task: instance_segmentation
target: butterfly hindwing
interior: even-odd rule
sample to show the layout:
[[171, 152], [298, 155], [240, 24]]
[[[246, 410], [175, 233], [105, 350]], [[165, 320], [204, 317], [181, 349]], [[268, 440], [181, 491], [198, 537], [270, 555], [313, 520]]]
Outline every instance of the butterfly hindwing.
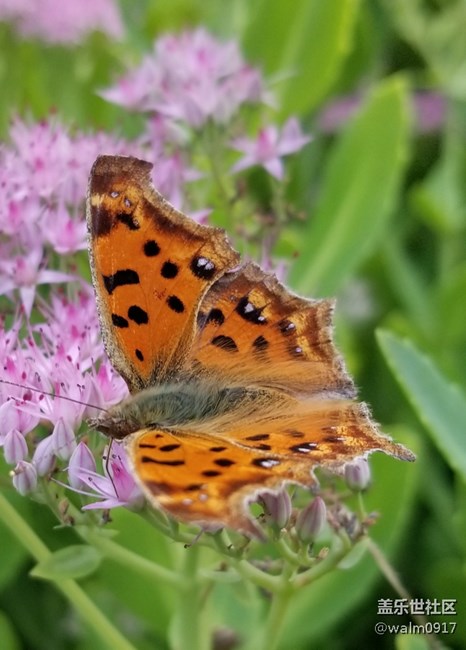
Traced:
[[377, 449], [404, 459], [412, 458], [406, 449], [380, 434], [372, 422], [366, 406], [347, 401], [311, 402], [302, 403], [292, 399], [278, 400], [275, 412], [273, 407], [274, 395], [271, 391], [269, 403], [265, 402], [265, 413], [245, 416], [239, 403], [237, 408], [225, 416], [174, 429], [157, 427], [133, 434], [128, 446], [138, 480], [151, 500], [179, 519], [207, 526], [226, 525], [250, 534], [258, 534], [247, 513], [245, 502], [258, 492], [279, 487], [286, 481], [312, 487], [316, 482], [313, 472], [316, 467], [323, 466], [334, 469], [355, 458]]
[[354, 387], [333, 344], [332, 327], [333, 302], [328, 300], [307, 300], [292, 294], [272, 275], [264, 272], [256, 264], [248, 263], [238, 270], [225, 275], [208, 291], [200, 306], [199, 329], [193, 345], [192, 355], [206, 372], [219, 373], [225, 380], [247, 382], [253, 385], [266, 385], [294, 392], [313, 394], [321, 392], [337, 393], [346, 398], [354, 396]]
[[246, 511], [246, 500], [254, 495], [255, 490], [277, 488], [286, 480], [295, 482], [300, 479], [303, 484], [312, 485], [315, 481], [307, 469], [301, 474], [290, 459], [280, 461], [269, 454], [237, 445], [233, 442], [187, 430], [177, 431], [155, 429], [134, 434], [128, 445], [129, 454], [141, 485], [149, 499], [155, 506], [159, 506], [181, 521], [199, 524], [208, 529], [226, 526], [257, 536], [259, 532]]
[[91, 173], [88, 196], [87, 217], [90, 236], [90, 256], [102, 330], [107, 351], [115, 367], [126, 380], [133, 392], [176, 374], [183, 365], [194, 334], [198, 308], [204, 294], [223, 273], [237, 263], [238, 256], [228, 243], [223, 230], [197, 224], [176, 210], [155, 191], [150, 180], [151, 164], [134, 158], [102, 156], [96, 160]]

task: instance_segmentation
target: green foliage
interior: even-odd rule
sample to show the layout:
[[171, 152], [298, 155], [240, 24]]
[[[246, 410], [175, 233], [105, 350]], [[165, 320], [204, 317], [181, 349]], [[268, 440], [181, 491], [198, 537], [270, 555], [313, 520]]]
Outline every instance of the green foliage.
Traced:
[[93, 573], [99, 566], [102, 558], [97, 549], [91, 546], [79, 545], [71, 545], [57, 551], [36, 565], [31, 572], [32, 577], [50, 580], [61, 580], [70, 578], [77, 579], [85, 577]]
[[337, 142], [327, 159], [325, 176], [322, 181], [318, 203], [307, 221], [307, 230], [302, 233], [303, 241], [299, 258], [293, 266], [291, 277], [295, 287], [303, 293], [321, 296], [335, 294], [349, 278], [354, 270], [374, 249], [384, 235], [390, 213], [396, 201], [398, 189], [406, 161], [407, 151], [407, 113], [405, 84], [398, 77], [383, 82], [374, 92], [360, 112], [357, 119]]
[[[414, 465], [376, 456], [372, 464], [374, 483], [366, 498], [366, 510], [381, 513], [370, 533], [414, 598], [457, 598], [457, 633], [439, 637], [448, 648], [466, 647], [466, 598], [466, 401], [464, 387], [466, 383], [466, 169], [465, 0], [337, 0], [333, 1], [235, 0], [230, 3], [179, 0], [170, 3], [121, 1], [128, 25], [128, 41], [114, 45], [98, 35], [73, 48], [56, 47], [19, 39], [11, 28], [0, 25], [2, 99], [0, 105], [0, 131], [5, 137], [13, 114], [45, 118], [53, 109], [74, 125], [92, 130], [97, 126], [131, 135], [139, 133], [140, 119], [103, 101], [95, 93], [146, 52], [157, 33], [201, 23], [221, 36], [240, 40], [249, 59], [262, 67], [280, 98], [282, 113], [273, 116], [276, 122], [296, 112], [316, 138], [295, 164], [286, 199], [306, 208], [301, 220], [285, 221], [275, 248], [289, 265], [291, 286], [305, 295], [338, 297], [339, 338], [352, 367], [357, 369], [356, 381], [383, 429], [419, 454]], [[175, 582], [169, 576], [186, 562], [187, 550], [158, 535], [149, 524], [128, 511], [113, 514], [118, 543], [129, 555], [118, 554], [113, 538], [99, 543], [83, 531], [57, 529], [44, 507], [26, 502], [1, 486], [17, 513], [39, 536], [17, 543], [12, 533], [19, 522], [0, 524], [0, 647], [9, 650], [20, 648], [103, 648], [98, 619], [83, 632], [80, 616], [97, 604], [124, 638], [108, 639], [109, 647], [168, 648], [170, 640], [183, 650], [189, 634], [181, 628]], [[382, 575], [368, 546], [352, 566], [342, 567], [300, 590], [287, 614], [279, 649], [379, 647], [415, 650], [430, 647], [428, 639], [403, 636], [375, 637], [378, 599], [400, 597]], [[203, 613], [217, 629], [229, 627], [251, 647], [267, 609], [268, 593], [252, 607], [248, 581], [227, 571], [201, 602], [210, 602]], [[363, 97], [357, 113], [328, 135], [319, 128], [322, 110], [342, 92]], [[417, 90], [427, 88], [446, 97], [446, 112], [434, 131], [424, 132], [412, 101]], [[210, 549], [201, 549], [201, 571], [223, 571]], [[260, 176], [248, 176], [265, 211], [271, 207]], [[183, 614], [197, 616], [197, 604], [186, 591]], [[161, 564], [158, 578], [146, 569], [143, 560]], [[41, 544], [57, 552], [41, 556]], [[389, 623], [407, 622], [404, 617], [390, 617]], [[61, 581], [69, 591], [56, 595]], [[380, 352], [375, 344], [374, 333], [377, 328]]]
[[388, 332], [379, 331], [379, 342], [392, 372], [403, 389], [421, 421], [431, 433], [434, 441], [439, 450], [445, 457], [450, 466], [466, 481], [466, 448], [464, 444], [464, 427], [466, 420], [466, 396], [460, 392], [458, 388], [452, 385], [440, 374], [431, 361], [417, 351], [409, 342], [400, 339]]

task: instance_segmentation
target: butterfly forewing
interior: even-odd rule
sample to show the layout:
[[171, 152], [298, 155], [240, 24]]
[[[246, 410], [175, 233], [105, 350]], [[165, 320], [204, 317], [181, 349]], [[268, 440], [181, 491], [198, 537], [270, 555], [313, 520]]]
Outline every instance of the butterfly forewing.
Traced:
[[191, 345], [199, 303], [207, 290], [225, 271], [236, 264], [238, 256], [228, 243], [223, 231], [195, 223], [177, 211], [153, 189], [150, 179], [151, 164], [136, 159], [100, 156], [91, 171], [87, 212], [93, 277], [106, 349], [115, 366], [127, 381], [133, 392], [177, 373]]

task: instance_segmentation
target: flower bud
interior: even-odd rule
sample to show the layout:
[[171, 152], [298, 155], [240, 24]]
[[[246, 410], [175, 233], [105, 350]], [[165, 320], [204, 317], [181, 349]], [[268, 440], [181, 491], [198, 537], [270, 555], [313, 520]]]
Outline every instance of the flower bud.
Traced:
[[33, 464], [25, 461], [20, 461], [11, 473], [13, 485], [18, 492], [23, 496], [35, 490], [37, 483], [37, 473]]
[[73, 428], [69, 423], [60, 418], [55, 425], [52, 433], [54, 452], [56, 456], [62, 460], [68, 460], [70, 457], [76, 447], [76, 440]]
[[27, 454], [27, 444], [24, 437], [17, 429], [13, 429], [5, 436], [4, 443], [4, 455], [5, 459], [8, 464], [16, 464], [20, 461], [24, 460]]
[[89, 448], [85, 443], [81, 441], [74, 450], [70, 458], [68, 468], [68, 476], [69, 484], [76, 490], [80, 489], [82, 490], [88, 487], [86, 483], [81, 479], [79, 473], [85, 470], [95, 472], [96, 468], [95, 460]]
[[265, 492], [260, 495], [260, 501], [262, 502], [265, 512], [266, 520], [279, 529], [285, 528], [291, 516], [292, 508], [291, 499], [285, 488], [275, 493], [269, 492]]
[[359, 458], [345, 465], [345, 478], [349, 488], [354, 491], [363, 491], [368, 487], [371, 477], [369, 465], [367, 459], [363, 458]]
[[37, 444], [33, 457], [33, 462], [39, 476], [45, 476], [51, 472], [55, 464], [54, 441], [52, 435], [49, 435]]
[[317, 496], [314, 500], [299, 512], [296, 522], [296, 531], [300, 540], [305, 543], [311, 543], [320, 534], [326, 521], [326, 507], [325, 503], [321, 497]]

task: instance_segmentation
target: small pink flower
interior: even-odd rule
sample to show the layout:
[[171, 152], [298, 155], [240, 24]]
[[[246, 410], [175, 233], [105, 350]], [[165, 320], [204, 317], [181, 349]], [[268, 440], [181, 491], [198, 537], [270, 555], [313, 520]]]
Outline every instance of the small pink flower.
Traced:
[[326, 521], [327, 511], [325, 503], [321, 497], [318, 496], [313, 499], [313, 501], [299, 512], [296, 522], [296, 531], [300, 540], [305, 543], [309, 543], [315, 540], [322, 530]]
[[24, 437], [17, 429], [13, 429], [5, 436], [3, 444], [5, 461], [9, 464], [15, 464], [25, 459], [28, 451], [26, 442]]
[[32, 310], [36, 292], [37, 286], [43, 284], [68, 282], [74, 279], [71, 275], [57, 271], [43, 268], [43, 251], [38, 248], [33, 248], [27, 254], [0, 261], [0, 294], [10, 294], [13, 290], [18, 289], [25, 314], [29, 316]]
[[3, 444], [5, 436], [11, 431], [16, 430], [20, 432], [24, 435], [31, 431], [39, 422], [39, 417], [30, 414], [22, 409], [23, 405], [25, 405], [25, 401], [14, 399], [9, 399], [0, 405], [0, 444]]
[[96, 473], [96, 465], [94, 457], [88, 446], [83, 442], [81, 441], [76, 447], [70, 458], [68, 468], [68, 476], [69, 484], [76, 490], [83, 490], [88, 486], [79, 476], [80, 472], [87, 472]]
[[290, 519], [292, 511], [292, 505], [290, 497], [287, 490], [284, 488], [276, 492], [265, 492], [260, 494], [259, 501], [262, 502], [264, 509], [266, 521], [268, 521], [279, 529], [282, 529], [286, 527]]
[[54, 454], [61, 460], [68, 460], [76, 447], [76, 440], [74, 431], [70, 424], [62, 418], [59, 418], [54, 427], [52, 434]]
[[346, 464], [344, 469], [346, 482], [350, 488], [355, 491], [363, 491], [368, 487], [371, 479], [370, 467], [366, 458], [358, 458], [350, 463]]
[[12, 473], [13, 477], [12, 479], [15, 489], [23, 496], [35, 490], [37, 486], [37, 473], [34, 465], [25, 461], [20, 461], [16, 466]]
[[81, 493], [99, 497], [101, 500], [83, 507], [84, 510], [97, 509], [107, 509], [122, 506], [133, 508], [138, 508], [142, 506], [144, 499], [142, 492], [136, 483], [129, 467], [126, 453], [122, 445], [114, 441], [111, 447], [111, 454], [108, 463], [104, 462], [105, 477], [90, 469], [74, 467], [73, 472], [74, 480], [79, 481], [92, 491], [76, 490]]
[[47, 233], [46, 240], [58, 254], [63, 255], [71, 254], [81, 250], [85, 250], [87, 246], [86, 237], [86, 222], [82, 219], [72, 218], [67, 210], [63, 206], [59, 209], [50, 210], [43, 220], [43, 223]]
[[281, 158], [299, 150], [310, 141], [311, 137], [303, 134], [296, 118], [290, 118], [285, 124], [281, 131], [273, 125], [261, 129], [256, 139], [239, 138], [232, 142], [232, 147], [245, 155], [232, 167], [232, 172], [237, 172], [256, 165], [262, 166], [273, 176], [279, 180], [283, 179], [283, 164]]
[[55, 442], [52, 436], [49, 435], [37, 444], [33, 457], [33, 463], [39, 476], [46, 476], [52, 471], [55, 465], [56, 459], [54, 451]]
[[95, 31], [101, 31], [113, 38], [121, 38], [123, 34], [123, 25], [117, 4], [112, 0], [92, 0], [92, 2], [62, 2], [59, 0], [0, 0], [0, 20], [7, 20], [12, 22], [23, 37], [36, 37], [52, 43], [78, 43], [89, 33]]

